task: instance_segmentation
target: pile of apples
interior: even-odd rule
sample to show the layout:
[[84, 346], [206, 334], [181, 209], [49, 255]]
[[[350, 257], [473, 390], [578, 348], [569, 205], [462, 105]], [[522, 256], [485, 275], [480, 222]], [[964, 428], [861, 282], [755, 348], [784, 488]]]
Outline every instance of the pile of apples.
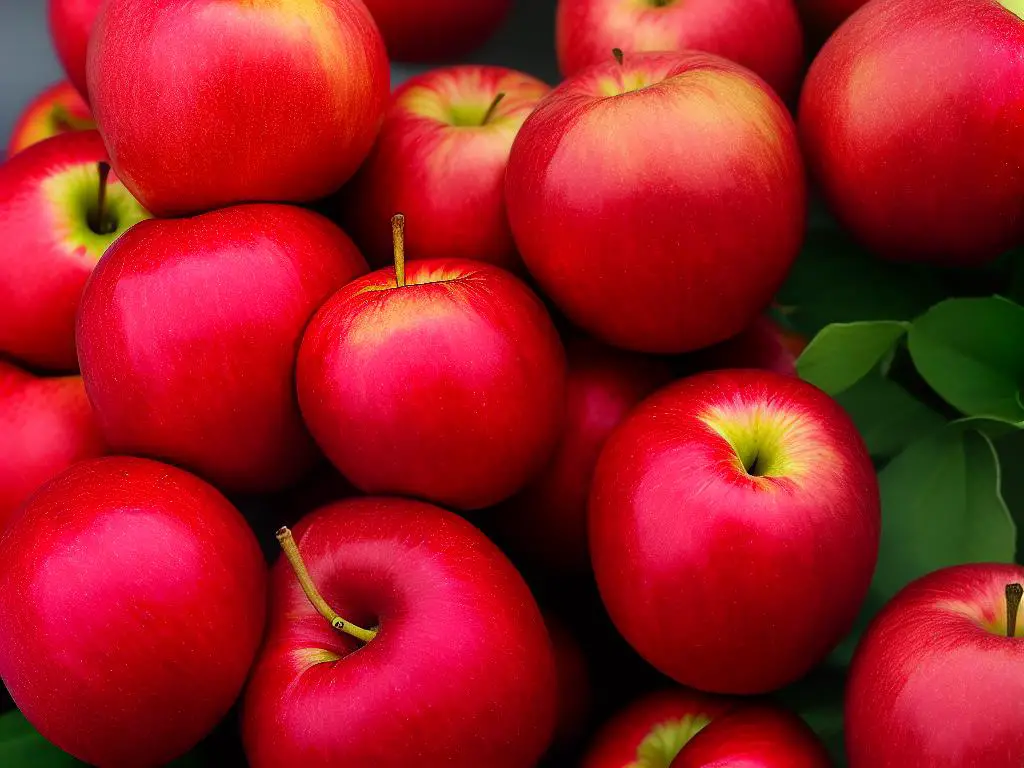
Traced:
[[[875, 468], [852, 421], [834, 400], [796, 376], [797, 340], [765, 314], [801, 248], [809, 216], [806, 167], [835, 216], [879, 257], [977, 267], [1024, 240], [1024, 2], [1017, 0], [872, 0], [846, 0], [560, 0], [557, 48], [565, 81], [555, 89], [520, 71], [473, 65], [432, 68], [390, 93], [389, 60], [450, 61], [481, 43], [502, 23], [512, 0], [50, 0], [53, 37], [70, 81], [45, 92], [18, 123], [0, 183], [0, 675], [19, 710], [50, 742], [96, 766], [154, 766], [185, 755], [240, 704], [241, 735], [249, 765], [530, 768], [564, 740], [587, 738], [586, 768], [820, 768], [831, 764], [824, 745], [797, 716], [760, 697], [804, 678], [851, 631], [872, 579], [883, 524]], [[847, 755], [854, 768], [1019, 768], [1024, 762], [1024, 568], [981, 564], [940, 571], [906, 588], [867, 629], [849, 675], [845, 723]], [[606, 612], [623, 641], [661, 676], [660, 692], [616, 703], [621, 712], [587, 737], [578, 727], [611, 671], [584, 661]], [[572, 628], [534, 598], [555, 583], [584, 605], [595, 583], [604, 610]], [[283, 553], [269, 573], [260, 542], [277, 540]], [[804, 55], [836, 28], [806, 76]]]

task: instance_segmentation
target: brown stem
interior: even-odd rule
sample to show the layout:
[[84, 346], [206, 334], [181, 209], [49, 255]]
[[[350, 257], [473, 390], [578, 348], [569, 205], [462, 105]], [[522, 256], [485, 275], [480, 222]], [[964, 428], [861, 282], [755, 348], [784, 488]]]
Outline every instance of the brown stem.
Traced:
[[98, 165], [99, 186], [98, 187], [98, 199], [95, 220], [90, 222], [92, 229], [98, 234], [103, 235], [110, 234], [116, 230], [116, 227], [112, 227], [110, 222], [107, 217], [106, 204], [108, 181], [111, 168], [109, 164], [101, 161]]
[[1014, 638], [1016, 634], [1016, 627], [1018, 615], [1024, 593], [1024, 585], [1017, 583], [1006, 585], [1007, 625], [1007, 638]]
[[612, 52], [615, 59], [618, 64], [622, 66], [624, 62], [624, 55], [623, 51], [619, 48], [613, 48]]
[[283, 527], [277, 531], [276, 536], [286, 557], [295, 573], [306, 596], [319, 613], [329, 622], [334, 629], [349, 635], [367, 644], [379, 634], [377, 629], [367, 630], [344, 620], [331, 608], [319, 592], [312, 579], [299, 552], [292, 533], [288, 527]]
[[488, 109], [482, 121], [482, 125], [487, 125], [492, 118], [497, 108], [507, 95], [503, 92], [499, 92], [494, 99]]
[[406, 286], [405, 252], [405, 216], [399, 212], [392, 219], [392, 225], [394, 256], [394, 262], [396, 278], [396, 287], [400, 288]]

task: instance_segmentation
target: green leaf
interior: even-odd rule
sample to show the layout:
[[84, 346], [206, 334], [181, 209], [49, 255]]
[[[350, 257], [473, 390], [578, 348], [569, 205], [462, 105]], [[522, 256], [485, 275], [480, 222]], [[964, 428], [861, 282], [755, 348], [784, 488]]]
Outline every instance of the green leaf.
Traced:
[[997, 440], [996, 445], [1002, 466], [1015, 469], [1003, 473], [1002, 493], [1011, 515], [1017, 525], [1018, 537], [1017, 557], [1019, 562], [1024, 562], [1024, 471], [1020, 471], [1024, 466], [1024, 431], [1019, 430], [1004, 435]]
[[84, 765], [43, 738], [16, 709], [0, 717], [0, 766], [7, 768], [61, 768]]
[[890, 321], [875, 321], [828, 325], [810, 343], [797, 361], [797, 367], [800, 377], [834, 396], [844, 392], [866, 376], [885, 359], [891, 355], [896, 345], [906, 333], [909, 326], [906, 322]]
[[951, 299], [938, 304], [913, 324], [909, 334], [909, 349], [914, 363], [921, 375], [936, 392], [951, 405], [968, 416], [986, 416], [1013, 422], [1024, 422], [1024, 408], [1021, 401], [1021, 387], [1024, 382], [1024, 308], [1002, 297], [976, 299]]
[[891, 458], [915, 441], [942, 428], [945, 423], [944, 418], [912, 396], [900, 385], [877, 374], [866, 377], [836, 398], [854, 421], [864, 440], [871, 455], [877, 458]]

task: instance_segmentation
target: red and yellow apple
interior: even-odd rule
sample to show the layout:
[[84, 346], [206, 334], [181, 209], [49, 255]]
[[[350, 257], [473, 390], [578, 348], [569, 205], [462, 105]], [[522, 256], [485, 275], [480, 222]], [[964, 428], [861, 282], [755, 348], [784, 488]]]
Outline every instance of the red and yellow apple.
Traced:
[[596, 578], [605, 606], [620, 633], [652, 665], [682, 684], [717, 693], [755, 694], [773, 691], [801, 677], [826, 656], [851, 627], [870, 584], [877, 557], [881, 524], [879, 489], [871, 459], [853, 423], [839, 405], [821, 391], [794, 377], [756, 370], [734, 370], [700, 374], [667, 387], [642, 403], [607, 441], [595, 472], [589, 507], [590, 550]]
[[448, 60], [462, 57], [485, 43], [499, 27], [512, 6], [513, 0], [394, 0], [364, 0], [382, 33], [389, 53], [396, 60], [414, 62]]
[[373, 266], [382, 267], [391, 261], [392, 251], [389, 222], [396, 211], [402, 211], [412, 223], [406, 235], [411, 259], [464, 258], [489, 262], [508, 269], [522, 269], [507, 221], [504, 182], [509, 153], [517, 131], [550, 87], [533, 77], [500, 67], [460, 66], [430, 71], [405, 83], [394, 95], [372, 153], [345, 193], [344, 223]]
[[141, 5], [133, 0], [110, 0], [103, 5], [89, 51], [89, 92], [95, 118], [110, 152], [114, 168], [134, 195], [159, 217], [195, 213], [241, 202], [306, 202], [329, 195], [348, 180], [369, 152], [382, 119], [389, 92], [389, 67], [382, 39], [363, 3], [358, 0], [276, 0], [156, 0]]
[[62, 82], [48, 88], [35, 99], [25, 110], [13, 128], [8, 149], [8, 157], [13, 156], [29, 146], [63, 133], [93, 129], [95, 125], [87, 104], [70, 83]]
[[607, 343], [636, 351], [676, 354], [709, 346], [738, 334], [766, 308], [788, 272], [802, 244], [806, 214], [804, 173], [792, 120], [782, 103], [750, 72], [724, 59], [703, 53], [649, 54], [626, 55], [622, 64], [610, 58], [567, 81], [546, 98], [524, 124], [513, 146], [507, 172], [507, 207], [515, 241], [528, 268], [546, 294], [576, 324]]
[[743, 706], [714, 720], [697, 734], [682, 750], [671, 764], [671, 768], [832, 768], [832, 762], [823, 744], [800, 718], [785, 711], [761, 706]]
[[71, 83], [81, 97], [88, 97], [86, 72], [87, 52], [89, 38], [99, 13], [103, 0], [48, 0], [48, 18], [51, 37], [59, 59]]

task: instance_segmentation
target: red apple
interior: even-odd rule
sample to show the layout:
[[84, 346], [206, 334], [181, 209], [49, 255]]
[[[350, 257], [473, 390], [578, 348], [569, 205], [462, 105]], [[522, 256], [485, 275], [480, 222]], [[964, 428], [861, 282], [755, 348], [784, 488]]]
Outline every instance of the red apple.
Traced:
[[84, 286], [97, 261], [123, 232], [148, 216], [116, 177], [106, 177], [108, 159], [101, 138], [94, 130], [60, 135], [27, 148], [0, 167], [0, 239], [3, 243], [0, 267], [0, 351], [36, 367], [72, 371], [78, 368], [73, 327]]
[[50, 31], [57, 54], [69, 79], [80, 96], [87, 97], [86, 57], [89, 37], [98, 16], [103, 0], [48, 0], [48, 16]]
[[396, 268], [377, 271], [348, 285], [329, 300], [308, 326], [298, 358], [298, 392], [302, 411], [311, 432], [332, 463], [363, 493], [413, 495], [461, 510], [481, 509], [509, 498], [543, 467], [553, 450], [561, 428], [565, 389], [565, 356], [559, 337], [542, 303], [522, 282], [499, 268], [477, 262], [437, 259], [404, 263], [400, 216], [396, 216]]
[[792, 122], [782, 103], [753, 75], [737, 65], [704, 53], [627, 55], [621, 65], [610, 59], [567, 81], [544, 100], [522, 127], [512, 149], [507, 176], [507, 204], [513, 235], [528, 269], [559, 308], [575, 323], [610, 344], [638, 351], [673, 353], [703, 348], [738, 334], [768, 305], [794, 260], [802, 242], [806, 215], [804, 174]]
[[75, 131], [81, 131], [96, 128], [88, 106], [70, 83], [62, 82], [48, 88], [35, 99], [24, 111], [13, 128], [10, 142], [8, 146], [8, 157], [13, 156], [27, 147], [59, 134]]
[[869, 248], [884, 258], [962, 266], [982, 265], [1024, 241], [1024, 169], [1020, 153], [1024, 140], [1024, 122], [1014, 117], [1024, 111], [1024, 6], [1019, 0], [947, 0], [895, 0], [870, 4], [848, 21], [827, 43], [810, 70], [800, 107], [800, 129], [809, 164], [836, 216]]
[[0, 467], [0, 533], [5, 527], [17, 509], [38, 487], [78, 461], [99, 456], [104, 452], [104, 446], [80, 377], [39, 378], [0, 360], [0, 441], [3, 457]]
[[462, 66], [431, 71], [407, 82], [394, 95], [380, 135], [370, 157], [347, 190], [345, 224], [373, 265], [382, 267], [391, 261], [390, 219], [396, 211], [402, 211], [419, 226], [410, 227], [406, 237], [412, 259], [453, 258], [477, 259], [510, 269], [522, 269], [506, 218], [504, 181], [509, 152], [519, 128], [550, 87], [530, 76], [498, 67]]
[[144, 459], [110, 458], [79, 463], [43, 487], [31, 499], [0, 540], [0, 675], [20, 711], [48, 740], [87, 763], [106, 766], [162, 765], [185, 753], [223, 718], [240, 692], [260, 642], [265, 616], [265, 563], [254, 536], [237, 510], [210, 486], [180, 470]]
[[870, 457], [854, 425], [839, 405], [818, 389], [798, 379], [764, 371], [736, 370], [700, 374], [672, 385], [646, 400], [608, 440], [596, 469], [589, 507], [590, 547], [596, 578], [605, 605], [618, 630], [647, 661], [680, 683], [707, 691], [750, 694], [772, 691], [799, 678], [820, 661], [850, 629], [869, 587], [877, 557], [880, 531], [879, 488]]
[[793, 714], [765, 707], [742, 707], [713, 721], [690, 741], [671, 764], [671, 768], [831, 768], [832, 763], [824, 746], [806, 724]]
[[846, 700], [846, 742], [851, 768], [960, 768], [967, 765], [988, 768], [1019, 768], [1024, 762], [1024, 613], [1019, 611], [1024, 569], [1016, 565], [987, 564], [951, 567], [921, 578], [900, 592], [876, 618], [860, 643], [851, 668]]
[[868, 2], [868, 0], [795, 0], [798, 10], [807, 32], [816, 40], [824, 40], [830, 35], [849, 17]]
[[243, 741], [252, 768], [351, 766], [441, 768], [532, 768], [549, 743], [555, 720], [556, 684], [551, 648], [539, 609], [518, 572], [486, 537], [462, 518], [427, 504], [402, 499], [359, 499], [327, 506], [304, 519], [292, 534], [284, 528], [278, 536], [301, 575], [282, 557], [272, 573], [268, 637], [252, 674], [243, 708]]
[[350, 178], [369, 151], [380, 125], [389, 92], [389, 69], [383, 42], [364, 4], [356, 0], [264, 0], [240, 2], [217, 0], [153, 0], [142, 5], [134, 0], [110, 0], [103, 5], [89, 52], [89, 91], [94, 113], [118, 174], [148, 209], [161, 216], [194, 213], [244, 201], [306, 202], [330, 194]]
[[230, 491], [258, 492], [285, 488], [313, 466], [316, 451], [301, 421], [294, 390], [295, 359], [305, 325], [329, 295], [367, 268], [364, 260], [343, 232], [320, 215], [291, 206], [253, 205], [225, 209], [189, 219], [150, 221], [131, 230], [100, 262], [84, 293], [78, 326], [78, 345], [84, 381], [105, 437], [116, 450], [165, 459], [188, 468]]
[[791, 376], [797, 376], [796, 362], [808, 342], [799, 335], [783, 328], [767, 316], [761, 316], [737, 336], [718, 345], [699, 352], [686, 362], [694, 371], [727, 369], [732, 368], [750, 368], [770, 371]]
[[567, 342], [568, 371], [564, 425], [554, 454], [544, 470], [501, 509], [499, 523], [516, 548], [529, 553], [549, 568], [557, 570], [584, 570], [588, 567], [587, 534], [587, 501], [594, 470], [605, 441], [639, 402], [672, 379], [672, 370], [665, 360], [615, 350], [580, 336], [573, 336]]
[[391, 57], [403, 61], [435, 61], [459, 58], [479, 47], [498, 29], [513, 4], [512, 0], [432, 0], [428, 3], [421, 0], [364, 0], [380, 29]]
[[561, 71], [567, 78], [592, 65], [607, 61], [615, 48], [627, 52], [698, 50], [722, 56], [748, 68], [762, 77], [785, 99], [796, 98], [804, 66], [802, 28], [792, 0], [559, 0], [557, 14], [557, 48]]

